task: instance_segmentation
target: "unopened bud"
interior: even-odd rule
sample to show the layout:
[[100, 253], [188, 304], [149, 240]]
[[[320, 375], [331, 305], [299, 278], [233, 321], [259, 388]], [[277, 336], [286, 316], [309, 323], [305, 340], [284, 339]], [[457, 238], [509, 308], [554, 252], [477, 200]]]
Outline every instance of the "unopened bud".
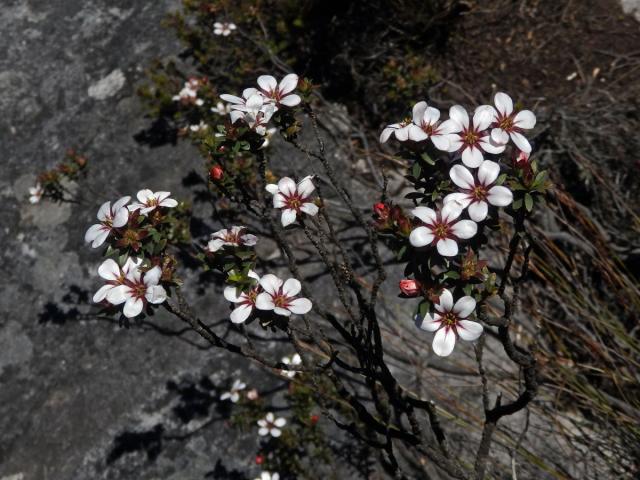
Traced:
[[223, 170], [219, 165], [215, 165], [210, 169], [209, 173], [211, 180], [217, 181], [221, 179], [224, 175], [224, 171]]
[[415, 297], [421, 294], [422, 289], [420, 282], [414, 279], [404, 279], [399, 282], [399, 288], [403, 294], [409, 297]]

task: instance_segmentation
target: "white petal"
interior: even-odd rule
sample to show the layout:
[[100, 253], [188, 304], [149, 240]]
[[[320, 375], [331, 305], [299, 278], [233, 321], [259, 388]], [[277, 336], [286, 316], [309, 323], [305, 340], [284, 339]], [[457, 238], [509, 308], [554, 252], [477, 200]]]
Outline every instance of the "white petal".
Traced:
[[497, 92], [494, 99], [494, 102], [498, 111], [503, 116], [509, 116], [513, 111], [513, 102], [510, 96], [505, 93], [501, 92]]
[[455, 220], [462, 214], [462, 210], [461, 206], [453, 202], [445, 204], [441, 210], [441, 218], [444, 223], [450, 223]]
[[245, 322], [250, 315], [253, 309], [251, 305], [246, 304], [242, 304], [236, 308], [232, 311], [230, 315], [230, 319], [232, 323], [237, 324]]
[[166, 291], [162, 286], [158, 285], [153, 285], [146, 290], [145, 296], [146, 300], [150, 303], [155, 304], [159, 304], [163, 303], [166, 299], [167, 295], [166, 296]]
[[432, 107], [428, 107], [425, 111], [422, 120], [424, 124], [428, 125], [432, 125], [434, 124], [439, 120], [440, 116], [440, 111], [437, 109]]
[[265, 427], [260, 427], [258, 431], [258, 434], [261, 436], [265, 436], [269, 434], [269, 429]]
[[482, 149], [483, 150], [489, 153], [496, 154], [502, 153], [505, 149], [506, 145], [502, 144], [498, 144], [492, 141], [490, 135], [485, 135], [479, 139], [479, 144]]
[[412, 246], [417, 247], [422, 247], [431, 244], [435, 238], [431, 230], [426, 227], [422, 226], [418, 227], [411, 232], [409, 239]]
[[413, 141], [418, 142], [423, 141], [429, 138], [429, 135], [423, 131], [420, 127], [417, 126], [413, 124], [409, 126], [409, 131], [408, 138]]
[[435, 332], [437, 330], [441, 327], [440, 315], [436, 314], [432, 317], [431, 315], [427, 313], [422, 321], [419, 326], [419, 328], [425, 331], [431, 332]]
[[473, 124], [476, 130], [481, 131], [487, 129], [494, 120], [496, 111], [490, 105], [485, 105], [477, 108], [474, 113], [473, 120]]
[[486, 219], [488, 212], [488, 206], [487, 202], [483, 201], [472, 202], [468, 207], [468, 212], [471, 219], [475, 222], [480, 222]]
[[452, 239], [442, 239], [438, 241], [436, 245], [438, 253], [443, 256], [449, 257], [457, 255], [458, 251], [458, 246], [456, 242]]
[[445, 288], [439, 296], [439, 300], [435, 307], [438, 312], [448, 312], [452, 310], [454, 304], [453, 300], [453, 296], [450, 290]]
[[312, 181], [314, 175], [310, 175], [303, 178], [297, 185], [297, 190], [300, 195], [304, 198], [308, 198], [314, 191], [315, 187]]
[[242, 292], [236, 287], [232, 286], [229, 286], [224, 288], [223, 294], [225, 299], [230, 302], [235, 303], [241, 301], [241, 296], [240, 296]]
[[473, 341], [480, 337], [483, 331], [483, 328], [481, 324], [477, 322], [466, 320], [460, 320], [457, 324], [457, 332], [460, 337], [464, 340], [469, 341]]
[[462, 129], [460, 124], [454, 120], [450, 119], [443, 122], [438, 128], [438, 132], [442, 135], [446, 135], [460, 132]]
[[276, 276], [272, 274], [268, 274], [263, 276], [260, 280], [260, 284], [267, 294], [275, 295], [283, 284], [282, 280]]
[[120, 285], [113, 288], [107, 293], [106, 298], [108, 302], [114, 305], [118, 305], [125, 302], [129, 297], [129, 288], [124, 285]]
[[104, 225], [100, 224], [94, 224], [86, 231], [85, 235], [84, 240], [89, 243], [93, 242], [103, 231], [104, 227]]
[[275, 420], [274, 423], [275, 426], [281, 428], [285, 426], [286, 424], [287, 423], [285, 418], [280, 417]]
[[425, 223], [431, 225], [435, 224], [437, 217], [436, 213], [433, 209], [426, 207], [420, 206], [422, 207], [417, 207], [413, 209], [411, 213], [416, 217]]
[[395, 130], [395, 134], [396, 138], [400, 141], [407, 141], [409, 137], [409, 126], [405, 126]]
[[290, 316], [292, 312], [289, 310], [285, 308], [274, 306], [273, 310], [275, 314], [288, 317]]
[[457, 130], [458, 132], [462, 129], [466, 129], [469, 127], [469, 117], [466, 111], [462, 106], [458, 105], [453, 105], [449, 111], [449, 115], [450, 119], [454, 121], [461, 129]]
[[500, 128], [495, 128], [491, 130], [491, 141], [496, 144], [501, 145], [505, 145], [509, 140], [509, 134]]
[[393, 128], [387, 127], [382, 130], [379, 140], [380, 143], [386, 143], [391, 135], [395, 130], [395, 128]]
[[514, 124], [518, 127], [524, 129], [531, 129], [535, 127], [536, 122], [536, 118], [534, 113], [528, 110], [521, 110], [514, 118]]
[[305, 298], [298, 298], [290, 301], [288, 308], [292, 313], [302, 315], [308, 313], [312, 308], [312, 303], [309, 299]]
[[113, 227], [118, 228], [122, 227], [127, 223], [129, 216], [129, 212], [127, 208], [119, 208], [121, 209], [117, 210], [112, 222]]
[[455, 192], [450, 194], [449, 194], [444, 197], [443, 202], [445, 205], [450, 202], [456, 203], [459, 208], [464, 209], [470, 204], [472, 200], [468, 194], [460, 192]]
[[265, 186], [265, 190], [273, 195], [275, 195], [277, 192], [278, 194], [278, 186], [275, 184], [268, 184]]
[[289, 107], [293, 107], [301, 103], [302, 100], [300, 96], [296, 94], [289, 94], [281, 99], [279, 103], [281, 105], [283, 105]]
[[281, 222], [284, 228], [296, 221], [296, 211], [292, 209], [284, 209], [281, 216]]
[[158, 204], [161, 206], [169, 208], [173, 208], [177, 206], [178, 204], [178, 202], [174, 199], [169, 198], [164, 200], [163, 200]]
[[118, 279], [121, 274], [121, 270], [118, 264], [112, 259], [107, 259], [99, 266], [98, 271], [99, 276], [104, 279], [113, 281]]
[[450, 355], [454, 348], [456, 339], [455, 334], [452, 329], [448, 328], [442, 328], [435, 333], [432, 346], [433, 350], [436, 355], [444, 357]]
[[145, 285], [150, 286], [158, 285], [160, 278], [162, 274], [162, 270], [160, 266], [155, 266], [149, 270], [145, 273], [143, 278]]
[[288, 297], [293, 297], [299, 293], [301, 289], [301, 284], [298, 280], [294, 278], [290, 278], [283, 283], [282, 292]]
[[474, 298], [470, 296], [464, 296], [457, 301], [453, 307], [453, 312], [457, 314], [459, 318], [464, 319], [468, 317], [474, 311], [476, 306], [476, 302]]
[[266, 92], [270, 93], [275, 91], [277, 87], [277, 80], [273, 76], [269, 75], [263, 75], [257, 78], [257, 82], [261, 89]]
[[278, 181], [278, 190], [287, 196], [290, 196], [296, 192], [296, 184], [290, 177], [284, 177]]
[[510, 136], [516, 146], [522, 151], [526, 153], [530, 153], [532, 149], [530, 144], [528, 140], [521, 133], [517, 132], [510, 132]]
[[233, 95], [227, 94], [223, 94], [219, 96], [221, 97], [220, 98], [226, 102], [230, 103], [233, 105], [244, 105], [245, 101], [244, 99]]
[[461, 165], [454, 165], [451, 169], [449, 173], [450, 177], [455, 184], [460, 187], [464, 189], [471, 190], [475, 187], [475, 181], [471, 173], [468, 169]]
[[413, 106], [412, 113], [412, 119], [414, 124], [420, 125], [422, 121], [428, 106], [426, 101], [420, 101]]
[[93, 299], [92, 299], [94, 303], [98, 303], [104, 300], [105, 299], [107, 294], [114, 286], [110, 284], [108, 284], [103, 286], [94, 294]]
[[311, 216], [315, 216], [318, 212], [319, 211], [319, 207], [314, 203], [310, 202], [306, 202], [300, 206], [300, 210], [305, 213]]
[[477, 171], [478, 179], [483, 186], [488, 186], [495, 182], [499, 175], [500, 171], [499, 165], [495, 162], [489, 160], [485, 160], [480, 166]]
[[267, 293], [262, 292], [258, 295], [255, 303], [255, 307], [260, 310], [273, 310], [275, 307], [272, 297]]
[[[457, 237], [461, 239], [467, 239], [472, 237], [476, 234], [477, 230], [477, 225], [474, 221], [468, 220], [460, 220], [454, 224], [451, 228], [453, 234]], [[471, 205], [468, 207], [471, 208]]]
[[477, 168], [481, 164], [484, 159], [481, 150], [475, 146], [465, 147], [462, 153], [462, 161], [467, 167], [472, 168]]
[[270, 431], [271, 436], [277, 438], [281, 436], [282, 432], [280, 429], [276, 428], [272, 428]]
[[283, 78], [278, 85], [278, 89], [281, 95], [286, 95], [293, 91], [297, 86], [299, 79], [298, 75], [294, 73], [290, 73]]
[[154, 197], [153, 193], [151, 190], [147, 189], [143, 189], [139, 191], [138, 191], [137, 195], [136, 195], [139, 202], [143, 204], [146, 204], [149, 199], [153, 199]]
[[144, 306], [144, 302], [140, 299], [131, 297], [126, 300], [123, 310], [123, 314], [128, 318], [132, 318], [135, 317], [141, 313]]
[[227, 243], [224, 240], [217, 238], [216, 239], [210, 240], [207, 245], [207, 250], [212, 253], [215, 253]]
[[488, 192], [487, 199], [489, 203], [495, 206], [499, 206], [503, 207], [509, 205], [513, 200], [513, 195], [511, 191], [507, 188], [503, 186], [493, 186]]
[[111, 211], [110, 202], [106, 202], [101, 205], [97, 214], [97, 218], [101, 221], [105, 221], [111, 217]]
[[125, 196], [118, 199], [113, 205], [111, 210], [116, 211], [116, 212], [122, 208], [130, 201], [131, 197], [129, 196]]
[[97, 248], [103, 244], [106, 240], [109, 235], [110, 231], [110, 230], [105, 228], [99, 233], [92, 243], [92, 248]]
[[436, 148], [442, 151], [450, 151], [451, 146], [450, 137], [447, 135], [432, 135], [431, 140]]

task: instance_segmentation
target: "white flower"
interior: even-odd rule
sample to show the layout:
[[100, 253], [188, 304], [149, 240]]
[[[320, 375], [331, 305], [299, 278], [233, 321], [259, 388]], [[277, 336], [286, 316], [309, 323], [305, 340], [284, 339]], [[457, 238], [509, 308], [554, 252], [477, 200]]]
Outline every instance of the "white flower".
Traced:
[[280, 480], [280, 477], [278, 473], [262, 472], [259, 477], [258, 477], [253, 480]]
[[234, 111], [246, 112], [250, 109], [255, 110], [259, 110], [264, 104], [264, 98], [257, 88], [248, 88], [243, 91], [241, 98], [234, 95], [226, 94], [220, 95], [220, 98], [229, 104], [228, 106], [230, 110], [231, 118], [232, 124], [244, 115], [240, 114], [234, 114]]
[[106, 294], [106, 300], [114, 305], [124, 304], [123, 312], [126, 317], [132, 318], [140, 314], [147, 303], [156, 304], [163, 303], [166, 299], [166, 291], [159, 283], [162, 272], [160, 266], [156, 266], [142, 274], [138, 268], [131, 269], [126, 275], [123, 284], [109, 290]]
[[260, 279], [260, 284], [264, 291], [257, 296], [255, 305], [260, 310], [272, 310], [278, 315], [289, 316], [293, 313], [302, 315], [308, 313], [312, 307], [312, 302], [308, 299], [303, 297], [297, 298], [296, 295], [301, 291], [301, 283], [296, 279], [292, 278], [284, 281], [272, 274], [267, 274]]
[[276, 418], [272, 412], [266, 414], [265, 418], [257, 421], [258, 426], [260, 427], [258, 432], [260, 436], [264, 436], [269, 435], [276, 438], [281, 436], [282, 432], [281, 428], [285, 426], [287, 422], [285, 418]]
[[142, 259], [133, 257], [129, 257], [122, 268], [112, 259], [108, 259], [103, 262], [98, 269], [99, 276], [108, 281], [93, 295], [93, 302], [98, 303], [102, 302], [107, 296], [112, 289], [120, 285], [124, 285], [127, 275], [130, 275], [133, 270], [138, 269], [142, 262]]
[[201, 130], [205, 130], [208, 129], [208, 126], [202, 119], [199, 124], [191, 125], [190, 125], [189, 129], [193, 132], [197, 132]]
[[[267, 132], [267, 125], [275, 111], [275, 107], [272, 105], [266, 105], [258, 110], [251, 108], [245, 113], [243, 117], [248, 126], [252, 129], [259, 135], [264, 136]], [[250, 98], [246, 105], [250, 106], [252, 99]]]
[[125, 196], [116, 201], [111, 206], [111, 202], [105, 202], [100, 208], [96, 216], [101, 223], [92, 225], [85, 234], [85, 242], [91, 243], [93, 248], [97, 248], [103, 244], [107, 238], [109, 234], [113, 229], [120, 228], [127, 224], [129, 216], [129, 211], [125, 205], [130, 201], [130, 196]]
[[420, 128], [413, 128], [410, 126], [408, 130], [408, 138], [416, 142], [423, 141], [430, 138], [436, 148], [443, 151], [449, 151], [452, 143], [457, 139], [457, 135], [453, 134], [454, 124], [439, 124], [440, 112], [438, 109], [428, 106], [426, 102], [422, 101], [414, 105], [413, 110], [413, 124]]
[[444, 203], [457, 202], [463, 208], [468, 208], [468, 212], [471, 219], [476, 222], [483, 221], [488, 215], [488, 204], [503, 207], [509, 205], [513, 200], [513, 194], [508, 188], [494, 184], [499, 175], [500, 169], [498, 164], [489, 160], [484, 160], [478, 169], [476, 178], [467, 168], [461, 165], [454, 165], [450, 171], [450, 177], [457, 186], [461, 188], [460, 192], [451, 193], [444, 198]]
[[179, 204], [176, 200], [169, 198], [171, 192], [161, 191], [155, 192], [155, 193], [148, 189], [142, 189], [137, 194], [137, 198], [139, 202], [128, 206], [129, 211], [139, 210], [140, 215], [145, 215], [159, 207], [164, 207], [171, 208], [175, 207]]
[[521, 132], [534, 128], [536, 123], [536, 118], [534, 113], [529, 110], [521, 110], [516, 114], [514, 111], [513, 102], [510, 96], [502, 92], [497, 92], [494, 98], [495, 109], [491, 106], [483, 106], [491, 110], [494, 116], [491, 133], [491, 138], [495, 144], [502, 145], [507, 144], [510, 138], [519, 149], [526, 153], [531, 153], [531, 145]]
[[39, 182], [34, 186], [36, 187], [31, 187], [28, 189], [29, 193], [29, 202], [32, 204], [36, 204], [40, 202], [41, 198], [44, 193], [44, 190], [41, 184]]
[[450, 142], [449, 152], [461, 151], [463, 164], [470, 168], [477, 168], [484, 159], [482, 151], [494, 154], [502, 153], [505, 149], [505, 145], [497, 145], [491, 142], [490, 134], [486, 131], [493, 119], [493, 114], [490, 107], [486, 106], [476, 109], [471, 124], [468, 114], [464, 108], [459, 105], [455, 105], [450, 108], [449, 114], [450, 118], [441, 125], [441, 128], [448, 132], [453, 133]]
[[237, 27], [234, 23], [228, 22], [214, 22], [214, 34], [217, 35], [227, 36], [231, 34]]
[[197, 78], [192, 77], [186, 82], [180, 92], [176, 95], [172, 97], [172, 101], [179, 101], [186, 104], [195, 104], [199, 106], [203, 105], [204, 101], [201, 99], [197, 98], [197, 92], [203, 82]]
[[231, 111], [231, 105], [227, 103], [219, 102], [217, 102], [216, 106], [211, 108], [211, 111], [220, 115], [226, 115], [230, 113]]
[[391, 124], [384, 128], [381, 134], [379, 139], [380, 143], [385, 143], [388, 141], [392, 134], [396, 137], [396, 139], [402, 142], [409, 140], [409, 135], [411, 131], [417, 131], [421, 129], [416, 125], [409, 119], [405, 119], [405, 120], [399, 123]]
[[301, 98], [299, 95], [291, 93], [297, 86], [299, 78], [297, 74], [292, 73], [285, 76], [278, 84], [276, 79], [270, 75], [263, 75], [259, 77], [257, 81], [263, 95], [272, 101], [278, 106], [283, 105], [289, 107], [293, 107], [301, 103]]
[[257, 242], [257, 237], [254, 235], [246, 233], [246, 227], [242, 226], [234, 226], [229, 229], [222, 229], [210, 235], [210, 240], [207, 245], [206, 250], [212, 253], [214, 253], [226, 246], [238, 247], [243, 246], [254, 246]]
[[232, 312], [230, 316], [232, 323], [238, 324], [246, 321], [254, 310], [256, 304], [256, 300], [261, 290], [260, 283], [259, 285], [260, 277], [254, 272], [249, 270], [248, 276], [256, 280], [256, 285], [247, 292], [239, 291], [237, 287], [231, 286], [226, 287], [224, 291], [224, 298], [228, 301], [236, 304], [236, 307]]
[[283, 209], [281, 220], [282, 225], [286, 227], [294, 222], [298, 214], [303, 213], [314, 216], [318, 213], [319, 207], [309, 198], [315, 189], [315, 187], [312, 182], [313, 175], [303, 178], [297, 185], [290, 177], [284, 177], [276, 184], [270, 184], [266, 185], [266, 190], [273, 195], [273, 207], [279, 209]]
[[246, 384], [239, 380], [235, 380], [232, 386], [230, 391], [223, 393], [220, 397], [220, 401], [229, 400], [233, 403], [237, 403], [240, 397], [240, 392], [246, 388]]
[[482, 324], [466, 319], [475, 311], [476, 302], [471, 296], [465, 296], [459, 299], [454, 306], [453, 295], [445, 288], [439, 298], [439, 303], [435, 305], [436, 313], [432, 316], [428, 313], [419, 323], [419, 328], [429, 332], [436, 332], [432, 344], [433, 352], [440, 356], [449, 356], [453, 350], [457, 337], [467, 341], [473, 341], [480, 337], [483, 331]]
[[411, 244], [415, 247], [420, 247], [435, 244], [439, 254], [443, 256], [455, 256], [458, 252], [458, 247], [457, 240], [462, 239], [468, 239], [474, 236], [477, 231], [477, 224], [470, 220], [457, 220], [462, 212], [462, 208], [453, 201], [444, 205], [439, 213], [430, 208], [421, 206], [412, 210], [412, 213], [422, 221], [423, 225], [416, 228], [411, 232], [409, 239]]
[[[281, 359], [281, 362], [286, 365], [297, 366], [302, 364], [302, 360], [299, 354], [295, 353], [293, 356], [289, 357], [286, 356]], [[294, 378], [297, 372], [292, 370], [280, 370], [281, 374], [289, 378]]]

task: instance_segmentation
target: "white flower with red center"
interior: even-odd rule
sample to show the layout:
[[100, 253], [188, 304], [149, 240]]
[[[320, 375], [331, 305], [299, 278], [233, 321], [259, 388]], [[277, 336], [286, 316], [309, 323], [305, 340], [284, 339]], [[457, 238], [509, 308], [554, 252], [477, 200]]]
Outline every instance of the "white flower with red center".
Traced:
[[[281, 359], [282, 363], [289, 366], [298, 366], [302, 364], [302, 360], [299, 354], [296, 353], [290, 357], [286, 356]], [[297, 372], [292, 370], [281, 370], [280, 373], [286, 377], [291, 378], [295, 377]]]
[[126, 277], [135, 269], [139, 268], [142, 262], [141, 258], [129, 257], [122, 268], [112, 259], [107, 259], [99, 266], [98, 271], [99, 276], [107, 281], [93, 296], [93, 302], [99, 303], [105, 300], [109, 292], [114, 288], [121, 285], [124, 285]]
[[177, 206], [178, 202], [175, 200], [170, 198], [170, 192], [163, 191], [153, 192], [148, 189], [142, 189], [137, 194], [137, 198], [140, 203], [135, 203], [128, 206], [129, 211], [139, 210], [140, 215], [146, 215], [157, 208], [160, 207], [172, 208]]
[[299, 95], [292, 93], [297, 86], [299, 79], [298, 75], [292, 73], [287, 75], [278, 83], [276, 79], [270, 75], [263, 75], [258, 78], [257, 81], [263, 95], [277, 106], [283, 105], [289, 107], [293, 107], [301, 103], [301, 98]]
[[39, 203], [44, 193], [44, 189], [40, 183], [36, 183], [35, 187], [31, 187], [28, 189], [29, 193], [29, 201], [31, 204], [35, 204]]
[[273, 310], [277, 315], [290, 316], [292, 313], [302, 315], [308, 313], [312, 307], [312, 302], [306, 298], [297, 296], [301, 289], [301, 283], [296, 279], [292, 278], [284, 281], [272, 274], [267, 274], [260, 279], [260, 285], [264, 291], [258, 295], [255, 303], [256, 309], [269, 311]]
[[483, 106], [489, 108], [492, 112], [494, 116], [492, 125], [491, 138], [495, 144], [502, 145], [506, 145], [510, 138], [519, 149], [526, 153], [531, 153], [531, 146], [529, 142], [523, 134], [523, 130], [529, 130], [534, 128], [536, 123], [536, 118], [534, 113], [529, 110], [522, 110], [516, 113], [514, 110], [513, 101], [510, 96], [502, 92], [497, 92], [494, 98], [495, 109], [491, 106]]
[[214, 22], [214, 34], [216, 35], [229, 36], [233, 31], [237, 29], [237, 27], [234, 23], [228, 22]]
[[256, 281], [256, 284], [247, 291], [240, 291], [236, 286], [229, 286], [224, 289], [224, 296], [227, 301], [235, 304], [235, 307], [230, 316], [231, 321], [236, 324], [243, 323], [248, 319], [256, 307], [256, 301], [258, 296], [262, 290], [260, 284], [259, 285], [260, 277], [253, 271], [249, 271], [248, 276]]
[[[260, 108], [264, 103], [264, 98], [258, 89], [251, 87], [243, 90], [241, 97], [229, 94], [224, 94], [220, 95], [220, 98], [229, 104], [228, 107], [230, 111], [232, 123], [234, 123], [238, 118], [242, 118], [242, 115], [234, 116], [233, 111], [240, 111], [245, 112], [251, 109]], [[247, 105], [248, 101], [250, 105]]]
[[162, 273], [160, 266], [156, 266], [142, 274], [138, 268], [131, 269], [126, 275], [124, 279], [124, 283], [113, 288], [106, 293], [106, 300], [114, 305], [119, 305], [124, 303], [123, 313], [128, 318], [132, 318], [140, 314], [148, 303], [155, 304], [162, 304], [166, 299], [166, 290], [159, 284]]
[[448, 150], [451, 152], [460, 151], [463, 163], [470, 168], [477, 168], [484, 161], [483, 151], [493, 154], [503, 153], [505, 145], [497, 145], [491, 142], [491, 138], [487, 130], [491, 124], [493, 119], [493, 114], [490, 108], [484, 107], [479, 107], [475, 112], [472, 120], [470, 123], [469, 115], [463, 107], [459, 105], [455, 105], [450, 108], [449, 115], [449, 120], [443, 122], [440, 128], [451, 134], [450, 138], [450, 146]]
[[414, 105], [413, 110], [413, 124], [419, 128], [409, 128], [408, 133], [408, 139], [418, 142], [426, 140], [430, 138], [436, 148], [443, 151], [449, 151], [453, 142], [457, 137], [453, 132], [454, 125], [450, 123], [446, 124], [439, 124], [440, 112], [437, 108], [429, 107], [426, 102], [422, 101]]
[[273, 195], [273, 206], [277, 209], [282, 209], [281, 222], [285, 227], [295, 222], [298, 214], [303, 213], [314, 216], [318, 213], [319, 208], [310, 198], [315, 188], [312, 182], [313, 175], [304, 178], [297, 184], [290, 177], [285, 177], [279, 180], [278, 184], [268, 184], [265, 189]]
[[233, 384], [229, 392], [224, 392], [220, 397], [221, 401], [229, 400], [233, 403], [237, 403], [240, 398], [240, 392], [246, 388], [246, 384], [240, 380], [236, 379]]
[[257, 421], [258, 426], [260, 427], [258, 432], [260, 436], [270, 435], [275, 438], [280, 437], [282, 433], [282, 429], [287, 423], [285, 418], [276, 418], [272, 411], [266, 414], [265, 418]]
[[439, 356], [449, 356], [453, 350], [458, 337], [466, 341], [473, 341], [480, 337], [483, 331], [483, 326], [479, 323], [467, 319], [475, 310], [476, 302], [471, 296], [464, 296], [454, 303], [453, 297], [449, 289], [444, 289], [439, 298], [439, 302], [435, 306], [436, 312], [432, 315], [427, 313], [418, 326], [423, 330], [430, 332], [436, 332], [432, 344], [433, 351]]
[[122, 227], [127, 224], [129, 216], [129, 209], [125, 206], [130, 200], [130, 196], [124, 196], [112, 204], [106, 201], [100, 208], [96, 216], [101, 223], [92, 225], [85, 234], [85, 242], [91, 243], [92, 247], [96, 248], [102, 245], [106, 240], [112, 230]]
[[457, 220], [463, 211], [462, 207], [452, 202], [443, 206], [441, 210], [437, 212], [430, 208], [421, 206], [412, 210], [413, 215], [419, 219], [424, 223], [412, 231], [409, 238], [411, 245], [415, 247], [422, 247], [435, 244], [437, 250], [440, 255], [449, 257], [457, 255], [458, 251], [458, 241], [461, 239], [468, 239], [473, 237], [477, 231], [477, 224], [470, 220]]
[[278, 473], [262, 472], [261, 472], [260, 476], [254, 479], [255, 480], [280, 480], [280, 477]]
[[[252, 108], [243, 115], [244, 120], [251, 129], [255, 131], [258, 135], [265, 136], [267, 132], [267, 126], [275, 111], [274, 105], [266, 105], [257, 110]], [[250, 106], [251, 98], [247, 104]]]
[[206, 248], [207, 251], [214, 253], [226, 246], [236, 247], [245, 246], [254, 246], [257, 242], [257, 237], [254, 235], [246, 233], [247, 228], [243, 226], [234, 226], [229, 229], [222, 229], [212, 234]]
[[470, 218], [476, 222], [482, 221], [487, 217], [489, 204], [500, 207], [505, 207], [513, 202], [513, 194], [508, 188], [495, 184], [500, 172], [499, 164], [489, 160], [484, 160], [479, 168], [475, 177], [467, 168], [461, 165], [454, 165], [450, 171], [450, 177], [455, 184], [460, 187], [461, 191], [449, 194], [444, 199], [445, 204], [452, 202], [458, 203], [463, 208], [467, 208]]
[[420, 136], [419, 127], [413, 123], [411, 119], [406, 119], [399, 123], [391, 124], [384, 128], [379, 139], [380, 143], [386, 143], [392, 135], [399, 141], [403, 142], [409, 140], [411, 131], [413, 136]]

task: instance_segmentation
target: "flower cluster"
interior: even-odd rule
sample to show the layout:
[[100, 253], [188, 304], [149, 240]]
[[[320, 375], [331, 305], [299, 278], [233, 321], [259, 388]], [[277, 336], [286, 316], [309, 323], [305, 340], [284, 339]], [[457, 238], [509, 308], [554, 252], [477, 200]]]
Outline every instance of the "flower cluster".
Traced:
[[173, 101], [179, 102], [184, 105], [192, 105], [201, 106], [204, 104], [204, 100], [198, 97], [198, 90], [208, 82], [207, 78], [202, 78], [190, 77], [178, 94], [172, 97]]
[[77, 180], [85, 171], [87, 164], [87, 158], [77, 153], [72, 148], [66, 151], [65, 160], [57, 164], [54, 168], [45, 171], [39, 174], [35, 186], [28, 189], [28, 201], [32, 204], [38, 204], [44, 198], [49, 198], [55, 201], [73, 201], [69, 197], [69, 193], [66, 182]]
[[269, 75], [260, 76], [257, 81], [259, 88], [246, 88], [240, 97], [228, 94], [223, 94], [219, 97], [230, 104], [230, 117], [233, 124], [241, 120], [253, 131], [261, 136], [265, 136], [268, 130], [267, 125], [275, 113], [282, 107], [294, 107], [301, 103], [301, 97], [293, 92], [297, 87], [299, 79], [297, 75], [292, 73], [287, 75], [278, 83], [274, 77]]
[[234, 23], [228, 22], [215, 22], [213, 32], [215, 35], [228, 36], [238, 28]]
[[[302, 360], [301, 356], [297, 353], [293, 354], [295, 355], [290, 356], [286, 356], [281, 359], [282, 363], [288, 366], [294, 366], [292, 367], [298, 366], [302, 364]], [[280, 373], [285, 376], [289, 378], [289, 379], [294, 378], [297, 372], [293, 370], [281, 370]]]

